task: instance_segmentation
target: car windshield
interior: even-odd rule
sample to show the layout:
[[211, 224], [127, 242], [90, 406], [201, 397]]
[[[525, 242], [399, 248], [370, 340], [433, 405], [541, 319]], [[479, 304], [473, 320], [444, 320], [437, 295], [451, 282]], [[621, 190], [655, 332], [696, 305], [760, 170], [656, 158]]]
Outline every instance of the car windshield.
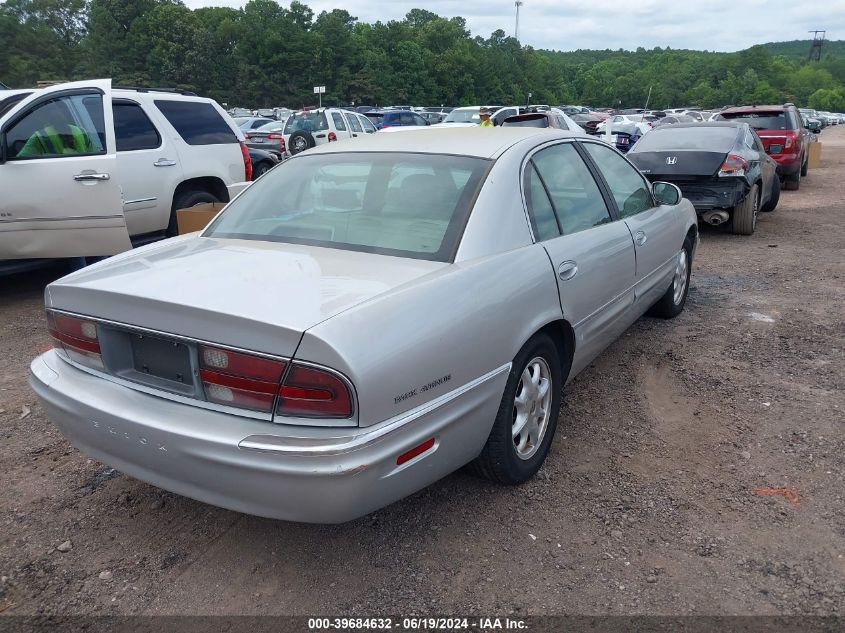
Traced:
[[452, 261], [477, 192], [490, 165], [486, 159], [449, 155], [381, 152], [302, 155], [285, 162], [244, 192], [207, 229], [203, 236], [302, 244], [439, 261]]
[[479, 113], [479, 109], [469, 109], [467, 110], [454, 110], [450, 112], [443, 122], [446, 123], [476, 123], [480, 121]]
[[722, 127], [699, 125], [692, 127], [680, 127], [669, 125], [656, 128], [641, 137], [632, 152], [675, 150], [727, 151], [733, 146], [738, 134], [737, 128], [728, 126]]
[[746, 122], [755, 129], [762, 130], [784, 130], [789, 128], [787, 119], [783, 111], [759, 111], [761, 112], [724, 113], [719, 116], [726, 120], [741, 120]]
[[269, 132], [282, 130], [286, 122], [278, 121], [272, 121], [259, 127], [254, 131], [263, 132]]
[[543, 115], [525, 115], [517, 117], [508, 117], [502, 124], [502, 126], [513, 127], [522, 127], [545, 128], [550, 127], [549, 118]]
[[330, 129], [324, 112], [309, 111], [307, 112], [299, 112], [292, 115], [287, 121], [284, 128], [284, 134], [290, 134], [297, 131], [301, 131], [312, 132]]

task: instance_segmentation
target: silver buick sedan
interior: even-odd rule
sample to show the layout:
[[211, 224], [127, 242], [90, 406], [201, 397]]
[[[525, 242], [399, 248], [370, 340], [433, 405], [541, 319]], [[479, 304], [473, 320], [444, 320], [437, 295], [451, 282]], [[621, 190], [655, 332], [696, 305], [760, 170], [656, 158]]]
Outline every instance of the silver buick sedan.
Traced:
[[52, 420], [72, 443], [91, 456], [152, 485], [236, 511], [295, 521], [335, 523], [354, 519], [412, 493], [465, 465], [501, 484], [520, 484], [538, 472], [555, 436], [563, 386], [643, 313], [671, 319], [683, 310], [698, 237], [695, 211], [673, 184], [649, 183], [624, 157], [605, 143], [559, 131], [521, 128], [470, 128], [383, 135], [327, 144], [286, 161], [231, 202], [202, 233], [186, 235], [124, 253], [56, 281], [46, 288], [47, 322], [56, 347], [32, 361], [31, 384]]

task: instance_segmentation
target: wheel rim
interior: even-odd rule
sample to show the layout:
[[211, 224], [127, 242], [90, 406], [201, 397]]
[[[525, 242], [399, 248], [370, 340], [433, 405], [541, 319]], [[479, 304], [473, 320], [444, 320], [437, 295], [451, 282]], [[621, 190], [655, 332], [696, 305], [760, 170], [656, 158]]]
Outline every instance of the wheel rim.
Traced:
[[688, 264], [688, 257], [685, 249], [681, 249], [678, 258], [674, 275], [673, 284], [674, 291], [673, 298], [675, 305], [679, 305], [683, 299], [687, 284]]
[[541, 445], [547, 429], [551, 413], [552, 388], [553, 386], [551, 372], [547, 361], [541, 357], [535, 357], [524, 367], [514, 400], [512, 434], [514, 450], [520, 459], [528, 460], [535, 454]]
[[300, 138], [296, 138], [298, 139], [295, 139], [294, 146], [297, 151], [301, 151], [305, 149], [306, 144], [304, 139]]

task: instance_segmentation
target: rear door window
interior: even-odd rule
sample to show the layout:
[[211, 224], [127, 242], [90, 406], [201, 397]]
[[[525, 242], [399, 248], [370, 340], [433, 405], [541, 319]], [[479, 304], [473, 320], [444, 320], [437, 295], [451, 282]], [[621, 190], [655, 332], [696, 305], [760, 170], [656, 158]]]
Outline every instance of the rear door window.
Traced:
[[210, 102], [180, 101], [161, 99], [154, 102], [157, 107], [186, 143], [190, 145], [206, 145], [230, 143], [238, 143], [238, 138], [217, 110]]
[[333, 112], [332, 117], [335, 127], [339, 131], [346, 131], [346, 125], [343, 116], [338, 112]]
[[161, 143], [161, 138], [158, 132], [143, 110], [138, 104], [127, 102], [113, 102], [113, 108], [116, 142], [118, 152], [132, 151], [158, 148]]

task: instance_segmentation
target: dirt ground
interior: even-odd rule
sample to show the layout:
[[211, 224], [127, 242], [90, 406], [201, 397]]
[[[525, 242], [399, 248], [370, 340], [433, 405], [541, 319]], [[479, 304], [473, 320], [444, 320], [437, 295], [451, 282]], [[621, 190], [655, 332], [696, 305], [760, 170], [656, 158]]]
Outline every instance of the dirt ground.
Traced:
[[845, 610], [845, 292], [845, 184], [845, 126], [823, 131], [823, 167], [812, 171], [798, 192], [784, 192], [777, 211], [763, 216], [752, 238], [704, 228], [686, 311], [671, 322], [643, 318], [567, 388], [559, 428], [547, 464], [536, 479], [518, 488], [502, 488], [461, 472], [366, 518], [340, 526], [299, 525], [246, 516], [173, 495], [127, 477], [79, 453], [49, 423], [27, 384], [28, 363], [49, 344], [42, 311], [42, 287], [61, 273], [55, 270], [0, 279], [0, 610], [5, 615], [52, 614], [519, 614], [842, 614]]

